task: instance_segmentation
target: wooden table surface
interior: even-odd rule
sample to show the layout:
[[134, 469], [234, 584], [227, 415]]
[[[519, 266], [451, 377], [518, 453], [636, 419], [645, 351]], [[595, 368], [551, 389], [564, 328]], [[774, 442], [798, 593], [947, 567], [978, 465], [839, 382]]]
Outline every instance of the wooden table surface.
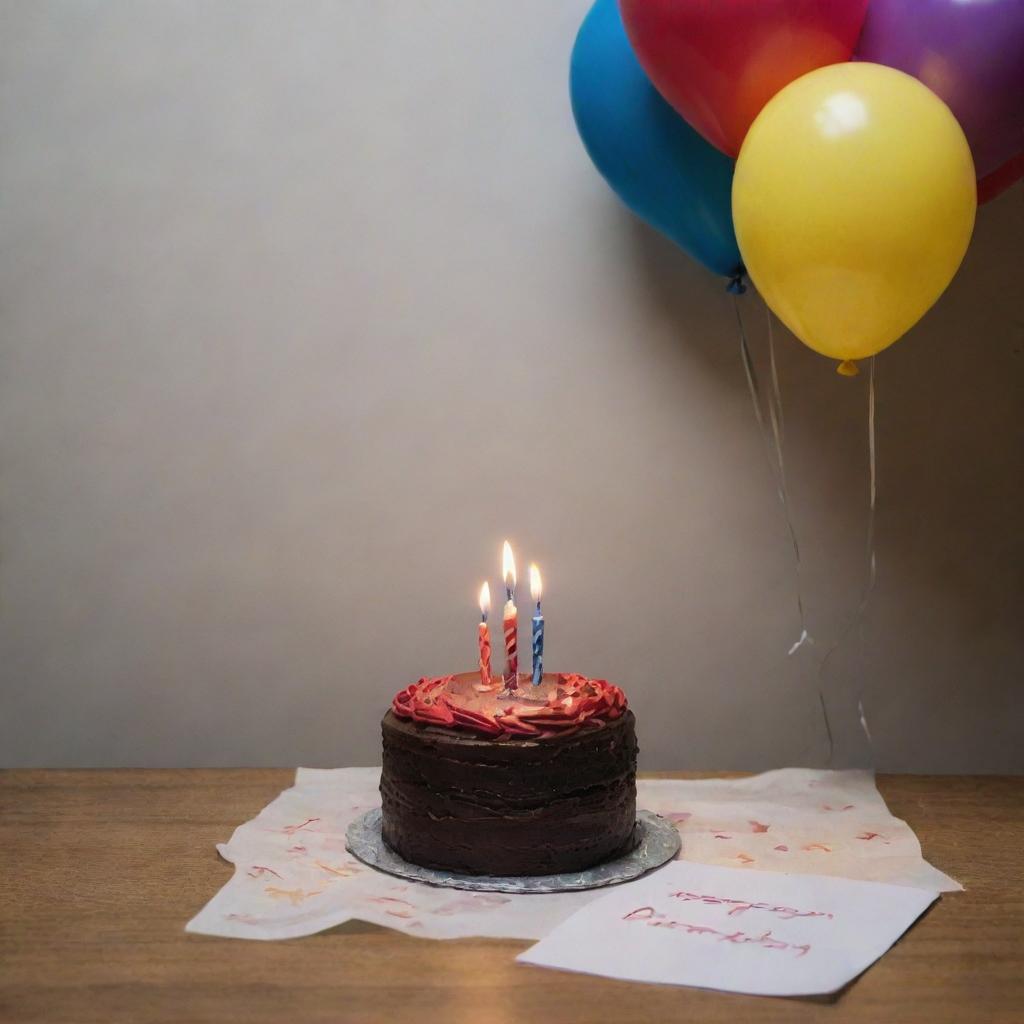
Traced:
[[931, 862], [963, 882], [967, 892], [947, 895], [883, 958], [835, 1000], [757, 998], [666, 986], [647, 986], [517, 965], [513, 958], [528, 942], [504, 940], [426, 941], [355, 921], [311, 937], [280, 942], [241, 941], [185, 934], [184, 925], [227, 879], [232, 871], [213, 849], [292, 781], [287, 770], [115, 770], [0, 772], [0, 844], [4, 864], [0, 902], [0, 1022], [276, 1022], [503, 1024], [524, 1020], [535, 1024], [662, 1024], [666, 1022], [923, 1022], [1024, 1022], [1024, 778], [881, 776], [878, 785], [893, 811], [914, 827]]

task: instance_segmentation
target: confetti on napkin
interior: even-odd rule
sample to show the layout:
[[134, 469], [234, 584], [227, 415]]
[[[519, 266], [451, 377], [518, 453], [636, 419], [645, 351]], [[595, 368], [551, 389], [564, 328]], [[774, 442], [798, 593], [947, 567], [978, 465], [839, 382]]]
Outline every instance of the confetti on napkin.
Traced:
[[682, 837], [680, 860], [747, 869], [834, 876], [942, 891], [961, 891], [961, 885], [923, 860], [920, 844], [911, 827], [891, 814], [876, 787], [872, 773], [865, 771], [830, 771], [788, 768], [737, 779], [679, 780], [644, 780], [638, 783], [638, 804], [676, 822]]
[[[310, 935], [355, 918], [428, 938], [486, 937], [536, 939], [603, 894], [601, 890], [556, 894], [477, 893], [438, 888], [385, 875], [359, 862], [345, 848], [345, 830], [354, 819], [379, 803], [379, 768], [298, 769], [294, 784], [216, 849], [234, 868], [234, 875], [186, 927], [187, 932], [257, 939], [282, 939]], [[691, 862], [794, 873], [841, 876], [934, 890], [956, 890], [961, 886], [925, 862], [913, 830], [889, 813], [868, 772], [785, 769], [747, 778], [723, 780], [639, 780], [638, 805], [670, 818], [682, 834], [681, 858]]]
[[685, 985], [758, 995], [797, 996], [834, 993], [881, 957], [939, 894], [914, 888], [824, 876], [753, 872], [677, 861], [629, 886], [613, 887], [555, 928], [548, 936], [516, 958], [519, 962], [634, 981]]

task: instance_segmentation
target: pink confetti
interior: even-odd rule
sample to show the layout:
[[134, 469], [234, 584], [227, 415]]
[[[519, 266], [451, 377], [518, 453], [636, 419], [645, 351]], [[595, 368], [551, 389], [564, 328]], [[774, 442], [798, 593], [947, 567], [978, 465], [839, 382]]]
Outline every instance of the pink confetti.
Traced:
[[255, 878], [259, 878], [266, 874], [271, 874], [279, 879], [283, 878], [280, 874], [271, 868], [259, 865], [254, 865], [247, 873], [249, 877]]
[[297, 832], [307, 828], [308, 826], [321, 820], [318, 816], [314, 818], [310, 818], [300, 824], [284, 826], [281, 831], [289, 836], [293, 835]]
[[855, 836], [859, 840], [869, 841], [878, 838], [886, 845], [890, 845], [889, 844], [884, 835], [876, 832], [866, 831]]

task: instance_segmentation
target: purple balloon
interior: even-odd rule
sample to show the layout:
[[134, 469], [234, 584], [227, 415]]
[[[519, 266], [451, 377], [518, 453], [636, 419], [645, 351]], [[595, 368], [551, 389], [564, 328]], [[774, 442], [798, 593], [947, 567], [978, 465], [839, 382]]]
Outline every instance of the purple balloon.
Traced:
[[984, 177], [1024, 150], [1024, 0], [871, 0], [855, 58], [893, 67], [915, 76], [947, 103], [963, 128], [973, 154], [978, 179]]

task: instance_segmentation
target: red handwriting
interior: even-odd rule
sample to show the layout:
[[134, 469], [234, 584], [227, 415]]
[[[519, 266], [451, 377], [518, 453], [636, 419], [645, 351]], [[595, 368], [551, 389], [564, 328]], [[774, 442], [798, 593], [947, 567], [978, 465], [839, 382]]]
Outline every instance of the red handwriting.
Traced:
[[729, 933], [711, 927], [693, 924], [669, 918], [665, 915], [657, 912], [652, 906], [638, 908], [624, 915], [623, 920], [639, 922], [651, 927], [658, 927], [685, 932], [687, 934], [713, 937], [718, 941], [737, 945], [754, 944], [762, 948], [779, 951], [794, 951], [798, 957], [805, 955], [812, 949], [811, 944], [799, 944], [789, 943], [772, 936], [770, 929], [759, 935], [749, 935], [741, 931]]
[[685, 901], [693, 901], [712, 906], [720, 905], [729, 907], [728, 916], [738, 916], [750, 910], [757, 910], [771, 913], [784, 920], [819, 917], [833, 919], [833, 914], [829, 912], [813, 911], [803, 911], [793, 908], [765, 903], [694, 893], [687, 891], [678, 891], [669, 894], [673, 897]]

